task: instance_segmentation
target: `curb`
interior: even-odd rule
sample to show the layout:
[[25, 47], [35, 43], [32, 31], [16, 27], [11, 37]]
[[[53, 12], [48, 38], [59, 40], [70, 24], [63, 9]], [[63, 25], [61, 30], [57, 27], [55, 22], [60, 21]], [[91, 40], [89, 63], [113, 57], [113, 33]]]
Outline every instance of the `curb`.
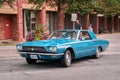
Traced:
[[16, 46], [0, 46], [0, 49], [16, 49]]
[[23, 58], [18, 56], [16, 57], [4, 57], [0, 58], [0, 60], [8, 60], [17, 59], [21, 59]]

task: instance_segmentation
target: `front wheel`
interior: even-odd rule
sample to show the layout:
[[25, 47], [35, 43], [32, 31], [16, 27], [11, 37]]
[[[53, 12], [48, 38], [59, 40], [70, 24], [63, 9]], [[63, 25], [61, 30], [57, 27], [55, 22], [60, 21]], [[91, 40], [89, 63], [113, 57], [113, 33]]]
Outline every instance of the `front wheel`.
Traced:
[[29, 64], [35, 64], [37, 60], [34, 59], [26, 58], [26, 62]]
[[96, 52], [96, 54], [92, 56], [95, 58], [100, 58], [101, 56], [101, 48], [99, 47], [97, 47]]
[[66, 50], [62, 59], [61, 58], [61, 62], [62, 66], [67, 67], [69, 67], [71, 64], [72, 59], [71, 52], [68, 50]]

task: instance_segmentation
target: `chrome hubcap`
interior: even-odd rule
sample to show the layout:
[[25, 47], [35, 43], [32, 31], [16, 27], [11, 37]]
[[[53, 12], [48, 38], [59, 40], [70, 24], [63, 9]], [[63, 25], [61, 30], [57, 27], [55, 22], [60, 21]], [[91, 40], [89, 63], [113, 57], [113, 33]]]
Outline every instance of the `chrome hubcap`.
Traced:
[[66, 61], [67, 65], [70, 65], [71, 63], [71, 56], [69, 51], [67, 51], [66, 54]]
[[98, 47], [96, 51], [96, 56], [99, 57], [101, 56], [101, 53]]

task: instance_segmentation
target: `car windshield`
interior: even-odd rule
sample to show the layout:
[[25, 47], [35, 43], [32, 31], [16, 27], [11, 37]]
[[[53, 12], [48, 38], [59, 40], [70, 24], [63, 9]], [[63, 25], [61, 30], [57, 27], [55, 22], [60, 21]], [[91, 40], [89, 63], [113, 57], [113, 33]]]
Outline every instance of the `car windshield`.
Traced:
[[57, 31], [53, 32], [53, 34], [47, 39], [76, 39], [78, 31]]

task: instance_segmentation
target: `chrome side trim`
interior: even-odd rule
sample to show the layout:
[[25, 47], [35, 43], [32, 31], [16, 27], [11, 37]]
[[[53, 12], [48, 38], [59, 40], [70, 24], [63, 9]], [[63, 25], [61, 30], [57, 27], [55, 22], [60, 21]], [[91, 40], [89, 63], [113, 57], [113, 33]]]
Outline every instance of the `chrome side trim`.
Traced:
[[43, 55], [48, 55], [55, 56], [64, 55], [64, 53], [55, 54], [51, 53], [40, 53], [28, 52], [18, 52], [16, 53], [23, 54], [30, 54]]

